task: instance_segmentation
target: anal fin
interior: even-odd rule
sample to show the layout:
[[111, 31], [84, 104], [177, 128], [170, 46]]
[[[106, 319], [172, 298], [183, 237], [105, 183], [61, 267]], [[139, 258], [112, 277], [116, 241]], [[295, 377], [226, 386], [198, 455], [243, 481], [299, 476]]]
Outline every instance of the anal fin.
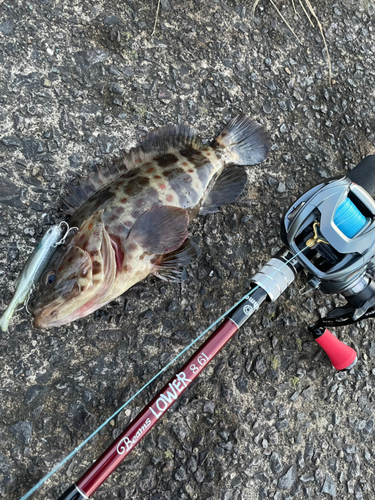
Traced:
[[226, 204], [234, 202], [244, 190], [247, 180], [247, 175], [245, 169], [235, 166], [230, 166], [219, 176], [214, 186], [204, 199], [199, 214], [204, 215], [217, 212], [219, 207]]
[[193, 262], [201, 254], [199, 247], [188, 238], [177, 250], [162, 256], [158, 259], [155, 265], [156, 269], [154, 274], [164, 281], [173, 282], [180, 282], [186, 279], [185, 275], [186, 275], [185, 267]]

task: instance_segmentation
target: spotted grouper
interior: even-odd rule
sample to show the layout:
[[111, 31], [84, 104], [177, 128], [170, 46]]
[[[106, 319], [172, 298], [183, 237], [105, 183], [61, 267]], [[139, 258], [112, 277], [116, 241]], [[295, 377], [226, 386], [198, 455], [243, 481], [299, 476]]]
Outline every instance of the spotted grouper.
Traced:
[[112, 161], [71, 189], [71, 195], [65, 200], [72, 214], [70, 225], [80, 228], [65, 244], [57, 248], [41, 278], [33, 310], [35, 327], [42, 328], [63, 325], [85, 316], [102, 307], [151, 274], [168, 281], [181, 281], [184, 268], [199, 256], [199, 249], [188, 237], [188, 225], [195, 215], [216, 212], [220, 206], [234, 201], [244, 189], [248, 177], [243, 166], [259, 164], [267, 159], [269, 148], [268, 134], [260, 125], [242, 114], [233, 118], [211, 145], [203, 145], [195, 130], [187, 126], [165, 126], [147, 135], [139, 148], [132, 150], [123, 157]]

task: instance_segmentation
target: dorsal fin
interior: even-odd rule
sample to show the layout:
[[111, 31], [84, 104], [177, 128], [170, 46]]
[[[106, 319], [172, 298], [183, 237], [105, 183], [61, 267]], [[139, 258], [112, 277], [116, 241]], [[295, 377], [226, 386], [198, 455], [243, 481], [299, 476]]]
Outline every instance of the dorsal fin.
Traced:
[[191, 127], [184, 125], [166, 125], [149, 133], [141, 139], [141, 146], [132, 149], [129, 153], [124, 155], [124, 162], [129, 170], [137, 167], [143, 163], [153, 160], [154, 158], [176, 150], [193, 148], [194, 149], [199, 149], [203, 146], [196, 130]]
[[63, 201], [68, 208], [69, 213], [72, 214], [77, 210], [99, 189], [111, 182], [123, 173], [125, 173], [128, 169], [124, 162], [124, 158], [115, 157], [111, 160], [104, 160], [102, 164], [97, 165], [97, 171], [89, 172], [86, 177], [81, 177], [79, 180], [79, 184], [69, 186], [69, 196], [63, 197]]
[[150, 132], [141, 139], [142, 143], [142, 148], [146, 151], [155, 151], [156, 148], [159, 154], [164, 154], [173, 149], [191, 148], [198, 149], [202, 147], [202, 144], [197, 132], [194, 128], [186, 125], [166, 125]]
[[193, 148], [197, 149], [201, 148], [202, 144], [197, 132], [191, 127], [183, 125], [167, 125], [149, 133], [143, 138], [140, 146], [132, 149], [121, 157], [116, 157], [111, 160], [105, 160], [102, 164], [97, 166], [97, 172], [90, 172], [85, 178], [81, 178], [78, 185], [69, 186], [69, 195], [62, 199], [68, 208], [69, 213], [72, 214], [82, 206], [96, 191], [112, 181], [122, 174], [130, 170], [138, 167], [142, 164], [152, 160], [156, 157], [173, 150]]

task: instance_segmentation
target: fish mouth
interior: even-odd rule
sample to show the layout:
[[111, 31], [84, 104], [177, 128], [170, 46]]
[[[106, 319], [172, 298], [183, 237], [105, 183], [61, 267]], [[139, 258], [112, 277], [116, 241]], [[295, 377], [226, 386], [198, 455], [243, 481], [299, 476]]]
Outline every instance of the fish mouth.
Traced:
[[51, 294], [60, 296], [55, 296], [51, 301], [46, 303], [46, 301], [50, 300], [50, 294], [45, 293], [37, 300], [32, 309], [34, 317], [33, 323], [36, 328], [43, 329], [64, 324], [70, 322], [69, 317], [72, 312], [71, 310], [74, 303], [78, 298], [81, 292], [81, 287], [77, 279], [71, 279], [56, 287]]
[[41, 329], [45, 329], [50, 327], [51, 326], [58, 326], [53, 324], [52, 324], [50, 316], [47, 310], [37, 312], [34, 316], [33, 324], [35, 328]]
[[37, 308], [33, 311], [34, 316], [33, 323], [34, 327], [40, 329], [45, 329], [56, 326], [60, 326], [70, 322], [70, 321], [66, 319], [70, 316], [67, 314], [62, 316], [58, 313], [59, 309], [59, 304], [48, 305], [48, 306]]
[[46, 308], [34, 313], [33, 324], [35, 328], [42, 329], [47, 329], [52, 327], [56, 327], [68, 324], [77, 319], [82, 316], [80, 315], [81, 308], [69, 313], [63, 315], [59, 315], [55, 307], [51, 312], [50, 308]]

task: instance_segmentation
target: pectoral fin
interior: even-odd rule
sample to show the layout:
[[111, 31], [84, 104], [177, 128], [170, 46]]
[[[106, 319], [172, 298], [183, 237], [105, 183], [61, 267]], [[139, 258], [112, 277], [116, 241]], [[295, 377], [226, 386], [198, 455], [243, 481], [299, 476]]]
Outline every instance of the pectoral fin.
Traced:
[[162, 206], [145, 211], [137, 220], [131, 229], [126, 242], [126, 249], [129, 249], [132, 242], [142, 247], [143, 251], [152, 254], [164, 254], [172, 252], [181, 246], [187, 237], [189, 218], [187, 211], [181, 208], [170, 206]]

